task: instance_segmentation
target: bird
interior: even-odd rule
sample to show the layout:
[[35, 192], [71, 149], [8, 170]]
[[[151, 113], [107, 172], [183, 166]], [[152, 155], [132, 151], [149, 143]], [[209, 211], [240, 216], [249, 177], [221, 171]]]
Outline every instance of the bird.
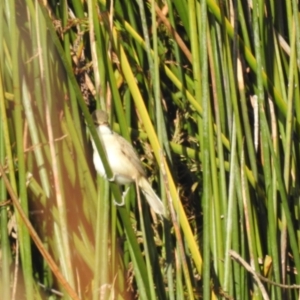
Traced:
[[[108, 115], [104, 110], [97, 109], [91, 114], [99, 137], [106, 155], [110, 168], [113, 174], [111, 181], [115, 181], [118, 185], [122, 185], [136, 183], [144, 194], [147, 201], [154, 212], [160, 215], [164, 215], [165, 213], [164, 205], [153, 189], [147, 178], [141, 162], [132, 145], [125, 139], [110, 128], [108, 121]], [[93, 154], [93, 162], [96, 170], [99, 175], [105, 178], [108, 178], [100, 156], [96, 147], [95, 143], [92, 138]]]

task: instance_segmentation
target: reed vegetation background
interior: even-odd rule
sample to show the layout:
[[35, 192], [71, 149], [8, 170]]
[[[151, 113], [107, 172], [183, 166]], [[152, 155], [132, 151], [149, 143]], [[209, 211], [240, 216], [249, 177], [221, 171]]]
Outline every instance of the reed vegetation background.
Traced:
[[[0, 285], [1, 299], [190, 299], [299, 299], [300, 241], [299, 221], [300, 121], [299, 76], [300, 62], [299, 1], [183, 0], [147, 1], [63, 0], [59, 1], [3, 0], [0, 4], [0, 211]], [[113, 205], [121, 200], [121, 190], [114, 184], [97, 177], [93, 167], [90, 139], [96, 132], [90, 113], [98, 107], [109, 112], [112, 128], [134, 144], [151, 182], [167, 208], [166, 218], [162, 219], [152, 213], [145, 202], [139, 203], [134, 186], [130, 187], [125, 206]]]

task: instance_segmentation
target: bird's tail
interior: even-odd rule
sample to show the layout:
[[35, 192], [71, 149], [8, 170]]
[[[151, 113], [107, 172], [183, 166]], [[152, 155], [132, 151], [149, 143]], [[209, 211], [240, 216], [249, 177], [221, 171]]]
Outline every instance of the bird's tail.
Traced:
[[139, 185], [148, 202], [151, 207], [157, 214], [164, 215], [165, 213], [164, 205], [163, 204], [159, 197], [157, 196], [147, 179], [143, 177], [142, 176], [139, 180]]

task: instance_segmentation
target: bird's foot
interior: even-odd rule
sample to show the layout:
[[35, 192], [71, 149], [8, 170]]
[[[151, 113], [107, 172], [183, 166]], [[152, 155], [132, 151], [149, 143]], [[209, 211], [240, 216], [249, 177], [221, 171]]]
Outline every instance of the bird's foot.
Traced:
[[119, 202], [114, 201], [114, 204], [117, 206], [123, 206], [125, 203], [125, 199], [130, 187], [126, 187], [128, 188], [122, 193], [122, 199], [121, 203], [117, 203]]
[[114, 173], [113, 176], [111, 178], [107, 178], [108, 181], [110, 182], [114, 182], [115, 180], [116, 175]]
[[125, 202], [125, 197], [126, 197], [128, 192], [130, 188], [129, 185], [126, 190], [122, 193], [122, 198]]

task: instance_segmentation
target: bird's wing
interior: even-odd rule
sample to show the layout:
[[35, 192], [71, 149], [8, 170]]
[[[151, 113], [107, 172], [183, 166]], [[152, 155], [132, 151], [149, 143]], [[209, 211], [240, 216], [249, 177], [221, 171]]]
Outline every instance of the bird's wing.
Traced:
[[[114, 134], [116, 138], [118, 138], [120, 145], [120, 149], [121, 151], [127, 158], [136, 168], [141, 175], [145, 177], [146, 177], [146, 174], [142, 166], [142, 164], [139, 158], [132, 145], [126, 140], [121, 136], [115, 133]], [[123, 150], [126, 148], [126, 151]]]

